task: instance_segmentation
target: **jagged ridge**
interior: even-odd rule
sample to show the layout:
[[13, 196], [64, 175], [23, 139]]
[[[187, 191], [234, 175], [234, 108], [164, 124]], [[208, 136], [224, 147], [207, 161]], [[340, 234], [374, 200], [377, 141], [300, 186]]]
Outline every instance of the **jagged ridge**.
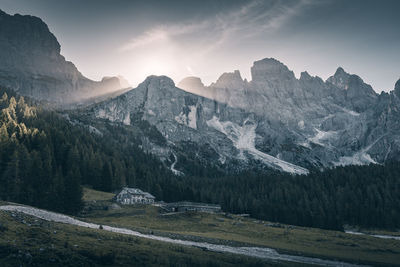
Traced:
[[32, 16], [24, 16], [17, 14], [11, 16], [0, 10], [0, 85], [11, 88], [20, 94], [32, 97], [36, 99], [60, 103], [67, 103], [79, 101], [83, 99], [107, 93], [110, 93], [122, 88], [119, 78], [115, 77], [98, 82], [93, 81], [83, 76], [77, 69], [74, 64], [66, 60], [60, 53], [60, 45], [45, 23], [39, 18]]
[[[170, 78], [151, 76], [135, 89], [118, 98], [107, 101], [93, 108], [95, 116], [129, 124], [133, 115], [137, 116], [155, 126], [172, 145], [167, 148], [156, 147], [150, 144], [152, 152], [167, 160], [183, 141], [189, 141], [199, 146], [209, 145], [213, 150], [216, 157], [202, 158], [231, 169], [233, 162], [239, 161], [242, 169], [259, 164], [294, 173], [306, 173], [308, 168], [340, 165], [376, 163], [399, 158], [399, 136], [392, 131], [398, 127], [398, 117], [393, 114], [393, 105], [397, 106], [394, 100], [395, 94], [376, 94], [370, 85], [364, 83], [360, 77], [346, 73], [343, 68], [339, 68], [334, 75], [325, 81], [318, 77], [313, 77], [304, 71], [299, 79], [283, 64], [274, 59], [264, 59], [255, 62], [252, 68], [252, 80], [248, 82], [242, 79], [239, 71], [224, 74], [214, 83], [207, 87], [197, 77], [190, 77], [183, 80], [178, 86], [185, 90], [177, 89]], [[382, 118], [386, 118], [390, 123], [383, 124]]]

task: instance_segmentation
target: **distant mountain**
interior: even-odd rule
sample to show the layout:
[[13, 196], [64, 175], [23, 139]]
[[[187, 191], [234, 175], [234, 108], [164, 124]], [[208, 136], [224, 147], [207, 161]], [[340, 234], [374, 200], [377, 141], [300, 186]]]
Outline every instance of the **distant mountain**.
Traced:
[[83, 76], [71, 62], [67, 61], [60, 53], [60, 45], [55, 37], [49, 30], [47, 26], [41, 19], [31, 16], [24, 16], [17, 14], [12, 16], [0, 11], [0, 84], [15, 90], [20, 94], [33, 97], [37, 99], [60, 103], [68, 103], [78, 101], [95, 96], [113, 92], [122, 88], [119, 77], [114, 77], [103, 80], [99, 82], [93, 81]]
[[189, 173], [199, 164], [230, 172], [259, 168], [275, 169], [287, 172], [305, 174], [311, 168], [326, 168], [339, 165], [382, 163], [388, 160], [400, 160], [400, 81], [396, 83], [394, 92], [378, 94], [358, 76], [347, 73], [344, 69], [339, 67], [334, 75], [325, 81], [303, 72], [298, 80], [292, 71], [276, 59], [268, 58], [254, 62], [251, 71], [252, 80], [248, 81], [242, 78], [239, 71], [222, 74], [215, 83], [206, 87], [198, 77], [187, 77], [176, 86], [169, 77], [150, 76], [135, 89], [125, 88], [130, 85], [121, 77], [106, 77], [97, 82], [84, 77], [71, 62], [66, 61], [60, 53], [60, 45], [45, 23], [37, 17], [16, 15], [12, 16], [0, 11], [0, 86], [12, 88], [20, 94], [62, 105], [68, 104], [70, 108], [92, 105], [82, 113], [94, 120], [101, 119], [130, 125], [145, 121], [156, 130], [144, 131], [140, 137], [142, 149], [159, 157], [177, 175]]
[[192, 157], [230, 171], [264, 166], [292, 173], [306, 174], [309, 168], [325, 168], [340, 165], [379, 163], [392, 159], [400, 160], [399, 110], [400, 104], [400, 82], [397, 82], [395, 92], [378, 94], [358, 76], [349, 74], [340, 68], [326, 81], [303, 72], [299, 80], [284, 64], [274, 59], [268, 58], [255, 62], [251, 69], [252, 81], [243, 80], [239, 72], [225, 73], [214, 83], [207, 87], [196, 77], [184, 78], [176, 88], [172, 80], [164, 76], [151, 76], [136, 88], [120, 96], [92, 106], [91, 111], [94, 117], [120, 122], [129, 125], [134, 120], [144, 120], [155, 126], [168, 142], [162, 146], [147, 142], [143, 148], [170, 163], [173, 171], [185, 172], [184, 157]]

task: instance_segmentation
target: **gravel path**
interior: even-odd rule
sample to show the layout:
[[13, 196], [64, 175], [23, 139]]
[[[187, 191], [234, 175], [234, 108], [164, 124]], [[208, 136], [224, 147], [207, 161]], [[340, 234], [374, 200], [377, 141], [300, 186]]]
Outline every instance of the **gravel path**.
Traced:
[[[298, 256], [279, 253], [275, 250], [270, 248], [256, 247], [235, 247], [224, 245], [212, 244], [205, 242], [197, 242], [185, 240], [174, 239], [160, 236], [144, 234], [124, 228], [120, 228], [103, 225], [103, 230], [123, 234], [175, 244], [202, 248], [211, 251], [237, 254], [269, 260], [280, 261], [285, 261], [324, 266], [343, 266], [347, 267], [354, 266], [361, 266], [357, 265], [338, 261], [325, 260], [317, 258]], [[66, 215], [25, 206], [11, 205], [6, 205], [4, 206], [0, 206], [0, 210], [7, 211], [21, 212], [44, 220], [55, 222], [68, 224], [95, 229], [99, 229], [100, 225], [81, 221]]]
[[345, 233], [357, 235], [363, 235], [375, 237], [377, 238], [388, 239], [400, 240], [400, 236], [386, 235], [370, 234], [359, 232], [347, 230], [346, 229]]

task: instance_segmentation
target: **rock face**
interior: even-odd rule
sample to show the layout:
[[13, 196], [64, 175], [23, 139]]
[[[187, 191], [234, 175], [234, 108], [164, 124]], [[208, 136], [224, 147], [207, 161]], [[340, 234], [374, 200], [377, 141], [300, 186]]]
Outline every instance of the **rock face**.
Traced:
[[200, 78], [196, 77], [187, 77], [178, 83], [177, 87], [184, 89], [184, 90], [190, 88], [191, 92], [195, 94], [211, 98], [213, 96], [205, 86], [202, 82]]
[[343, 90], [346, 101], [350, 108], [358, 111], [362, 111], [366, 110], [369, 106], [374, 104], [376, 100], [377, 95], [370, 85], [364, 83], [360, 77], [356, 75], [351, 75], [345, 72], [343, 68], [339, 67], [333, 77], [328, 78], [327, 82], [328, 82]]
[[[250, 167], [253, 161], [258, 161], [267, 166], [296, 173], [307, 173], [306, 169], [277, 158], [258, 150], [255, 146], [258, 119], [255, 115], [220, 102], [186, 92], [176, 87], [170, 78], [163, 76], [151, 76], [136, 88], [118, 97], [93, 106], [91, 109], [96, 117], [121, 122], [127, 125], [139, 120], [145, 120], [156, 127], [159, 132], [168, 140], [168, 147], [162, 147], [152, 144], [147, 146], [148, 151], [158, 155], [163, 159], [167, 159], [176, 154], [181, 149], [187, 150], [191, 147], [195, 147], [196, 151], [192, 151], [200, 160], [235, 169], [241, 169]], [[174, 171], [174, 163], [170, 169]]]
[[40, 100], [46, 100], [60, 103], [71, 102], [99, 94], [109, 93], [121, 88], [118, 78], [112, 79], [106, 81], [96, 82], [84, 77], [71, 62], [67, 61], [60, 53], [60, 45], [55, 37], [49, 30], [47, 26], [41, 19], [31, 16], [22, 16], [18, 14], [12, 16], [7, 14], [0, 10], [0, 85], [15, 89], [19, 94], [30, 96]]
[[195, 147], [192, 154], [204, 161], [229, 169], [236, 168], [241, 170], [258, 166], [265, 166], [287, 172], [304, 174], [312, 167], [322, 168], [340, 165], [380, 163], [393, 159], [400, 159], [400, 82], [396, 83], [395, 91], [390, 94], [384, 93], [378, 95], [359, 76], [348, 74], [341, 67], [326, 81], [303, 72], [299, 80], [284, 64], [274, 59], [265, 59], [255, 62], [251, 70], [252, 78], [250, 82], [243, 80], [239, 72], [225, 73], [214, 83], [207, 87], [196, 77], [185, 78], [176, 88], [171, 78], [151, 76], [136, 88], [118, 97], [91, 107], [95, 117], [131, 124], [136, 120], [145, 120], [156, 127], [169, 143], [165, 147], [160, 147], [153, 144], [147, 144], [147, 150], [165, 159], [175, 157], [173, 168], [180, 165], [175, 156], [182, 148], [186, 150]]
[[[321, 168], [339, 165], [381, 163], [391, 159], [400, 160], [400, 80], [396, 83], [394, 92], [378, 94], [358, 76], [347, 73], [343, 68], [338, 68], [335, 74], [325, 81], [304, 71], [299, 79], [282, 63], [270, 57], [255, 62], [251, 69], [252, 81], [243, 80], [239, 71], [222, 74], [215, 83], [207, 87], [196, 77], [185, 78], [176, 87], [173, 81], [167, 77], [150, 76], [134, 90], [125, 89], [129, 85], [122, 77], [105, 77], [101, 82], [95, 82], [83, 76], [72, 63], [67, 61], [60, 53], [60, 45], [45, 23], [37, 17], [16, 15], [12, 16], [0, 11], [0, 85], [11, 88], [24, 95], [61, 104], [74, 103], [80, 105], [106, 100], [91, 106], [90, 110], [95, 117], [130, 125], [145, 120], [157, 130], [149, 135], [162, 136], [164, 142], [154, 142], [152, 138], [142, 136], [142, 148], [158, 156], [171, 166], [171, 170], [178, 175], [185, 171], [181, 156], [192, 157], [208, 166], [212, 165], [229, 170], [238, 170], [268, 167], [291, 173], [306, 174], [309, 168]], [[95, 101], [90, 100], [97, 95], [104, 95]]]
[[400, 79], [396, 82], [394, 92], [399, 98], [400, 96]]

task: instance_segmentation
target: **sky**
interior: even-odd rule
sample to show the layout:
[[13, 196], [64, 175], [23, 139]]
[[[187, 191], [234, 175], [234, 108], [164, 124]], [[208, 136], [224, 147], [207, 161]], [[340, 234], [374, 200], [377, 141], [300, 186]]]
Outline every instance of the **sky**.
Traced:
[[204, 0], [200, 1], [180, 0], [156, 1], [112, 0], [0, 0], [0, 9], [10, 14], [27, 14], [37, 16], [46, 22], [61, 44], [61, 52], [67, 60], [72, 61], [85, 76], [98, 81], [104, 76], [123, 75], [134, 87], [150, 75], [167, 75], [177, 83], [186, 76], [199, 76], [206, 85], [215, 81], [222, 73], [240, 70], [243, 78], [251, 79], [250, 68], [254, 61], [269, 57], [275, 58], [289, 67], [298, 78], [302, 71], [307, 71], [312, 75], [327, 79], [340, 66], [350, 73], [357, 74], [378, 92], [393, 90], [395, 82], [400, 78], [400, 0], [252, 0], [248, 1], [218, 0]]

